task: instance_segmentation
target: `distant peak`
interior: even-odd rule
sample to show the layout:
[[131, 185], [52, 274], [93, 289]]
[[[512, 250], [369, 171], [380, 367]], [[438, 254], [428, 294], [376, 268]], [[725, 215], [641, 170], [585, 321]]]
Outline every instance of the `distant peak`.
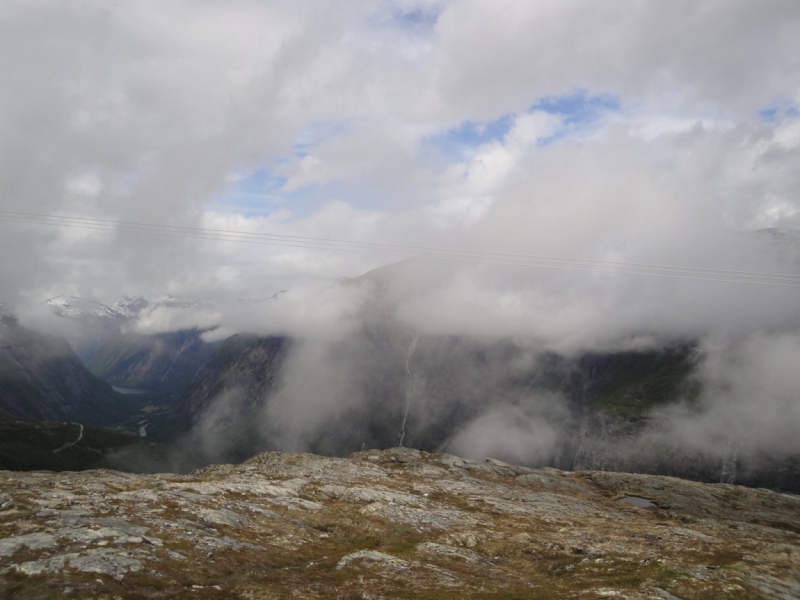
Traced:
[[140, 295], [132, 296], [121, 296], [110, 305], [77, 296], [60, 295], [46, 301], [47, 305], [51, 307], [56, 315], [64, 317], [77, 318], [97, 318], [123, 321], [139, 317], [147, 311], [151, 311], [158, 308], [173, 308], [177, 309], [198, 308], [216, 308], [216, 303], [209, 299], [182, 297], [168, 294], [162, 296], [159, 300], [152, 302]]
[[143, 310], [149, 306], [150, 302], [141, 295], [138, 295], [133, 297], [123, 296], [116, 300], [112, 305], [113, 308], [128, 316], [134, 316], [139, 314]]
[[62, 317], [75, 318], [81, 319], [88, 318], [92, 318], [116, 320], [126, 318], [128, 315], [116, 308], [108, 306], [99, 302], [75, 296], [57, 296], [46, 301], [46, 305], [51, 306], [54, 310], [55, 314]]
[[181, 297], [168, 294], [152, 305], [153, 308], [159, 307], [176, 308], [196, 308], [200, 307], [207, 308], [215, 307], [216, 303], [212, 300], [200, 298]]

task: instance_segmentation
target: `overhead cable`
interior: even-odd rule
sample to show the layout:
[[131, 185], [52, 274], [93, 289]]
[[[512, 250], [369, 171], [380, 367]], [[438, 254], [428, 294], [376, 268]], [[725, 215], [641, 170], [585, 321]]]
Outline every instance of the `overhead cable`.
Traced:
[[309, 249], [403, 256], [544, 268], [654, 276], [671, 278], [756, 284], [789, 287], [800, 287], [800, 276], [788, 274], [678, 266], [559, 257], [441, 247], [371, 242], [315, 237], [159, 224], [0, 210], [0, 221], [15, 222], [102, 231], [121, 232], [216, 241], [225, 241]]

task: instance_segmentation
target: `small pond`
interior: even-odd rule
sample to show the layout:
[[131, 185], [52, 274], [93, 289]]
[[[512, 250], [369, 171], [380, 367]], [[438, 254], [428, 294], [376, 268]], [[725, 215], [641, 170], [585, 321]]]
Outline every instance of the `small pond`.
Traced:
[[619, 499], [615, 502], [622, 504], [626, 504], [634, 506], [640, 508], [658, 508], [655, 503], [648, 499], [635, 496], [626, 496]]

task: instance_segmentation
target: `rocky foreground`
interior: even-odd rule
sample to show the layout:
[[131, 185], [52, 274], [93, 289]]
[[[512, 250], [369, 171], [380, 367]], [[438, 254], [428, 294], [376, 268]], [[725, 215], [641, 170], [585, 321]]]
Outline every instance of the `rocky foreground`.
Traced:
[[549, 469], [531, 470], [494, 461], [476, 463], [446, 455], [398, 449], [357, 453], [347, 460], [300, 454], [264, 453], [240, 465], [211, 466], [188, 475], [136, 475], [110, 471], [88, 471], [76, 473], [0, 472], [0, 598], [342, 598], [657, 598], [800, 598], [800, 497], [724, 484], [703, 484], [663, 477], [602, 472], [567, 473]]

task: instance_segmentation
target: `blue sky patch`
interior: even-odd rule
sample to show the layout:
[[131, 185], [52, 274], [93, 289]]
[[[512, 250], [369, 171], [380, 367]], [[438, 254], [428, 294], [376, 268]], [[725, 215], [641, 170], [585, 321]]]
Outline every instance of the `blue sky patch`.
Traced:
[[225, 191], [220, 194], [209, 208], [240, 213], [246, 216], [262, 216], [271, 212], [287, 203], [290, 195], [282, 193], [281, 189], [286, 182], [286, 177], [276, 174], [270, 169], [262, 167], [251, 171], [244, 176], [229, 183]]
[[401, 7], [393, 6], [388, 2], [375, 9], [368, 19], [370, 26], [379, 29], [393, 29], [400, 30], [413, 35], [429, 35], [438, 21], [442, 8], [438, 6], [412, 6]]
[[479, 123], [471, 121], [464, 122], [457, 127], [435, 135], [427, 137], [423, 142], [424, 145], [434, 147], [440, 152], [454, 160], [462, 160], [469, 150], [493, 141], [499, 141], [504, 138], [514, 123], [515, 116], [510, 114], [488, 123]]
[[759, 111], [759, 115], [764, 122], [770, 123], [774, 123], [778, 121], [778, 107], [770, 107]]
[[538, 110], [562, 116], [566, 125], [584, 124], [593, 122], [605, 113], [619, 111], [621, 107], [619, 99], [611, 95], [606, 94], [594, 96], [589, 96], [584, 90], [570, 95], [558, 96], [544, 98], [530, 107], [529, 112], [534, 112]]
[[580, 91], [574, 94], [544, 98], [530, 108], [528, 112], [543, 111], [562, 117], [563, 127], [553, 135], [539, 141], [539, 146], [546, 146], [577, 132], [586, 129], [610, 112], [617, 112], [621, 110], [621, 104], [618, 98], [607, 94], [590, 96], [584, 91]]
[[439, 16], [439, 10], [429, 9], [426, 10], [420, 7], [409, 11], [399, 11], [395, 12], [393, 21], [398, 26], [406, 28], [419, 29], [419, 28], [428, 29], [433, 28], [437, 23]]
[[777, 104], [763, 109], [758, 112], [763, 122], [774, 124], [780, 123], [785, 118], [793, 119], [800, 116], [800, 111], [798, 110], [798, 106], [787, 103]]
[[[606, 113], [619, 111], [621, 107], [619, 99], [610, 95], [589, 96], [584, 90], [572, 94], [542, 98], [525, 112], [530, 113], [542, 111], [561, 116], [565, 127], [551, 137], [541, 141], [541, 145], [549, 144], [597, 121]], [[432, 147], [452, 160], [463, 160], [470, 150], [493, 141], [502, 141], [513, 125], [517, 114], [507, 114], [493, 121], [483, 123], [471, 121], [465, 121], [458, 126], [439, 134], [432, 135], [423, 140], [423, 145]]]
[[307, 155], [312, 148], [347, 131], [350, 127], [350, 123], [346, 121], [339, 122], [329, 121], [322, 121], [312, 123], [303, 128], [297, 136], [293, 148], [294, 155], [301, 158]]

